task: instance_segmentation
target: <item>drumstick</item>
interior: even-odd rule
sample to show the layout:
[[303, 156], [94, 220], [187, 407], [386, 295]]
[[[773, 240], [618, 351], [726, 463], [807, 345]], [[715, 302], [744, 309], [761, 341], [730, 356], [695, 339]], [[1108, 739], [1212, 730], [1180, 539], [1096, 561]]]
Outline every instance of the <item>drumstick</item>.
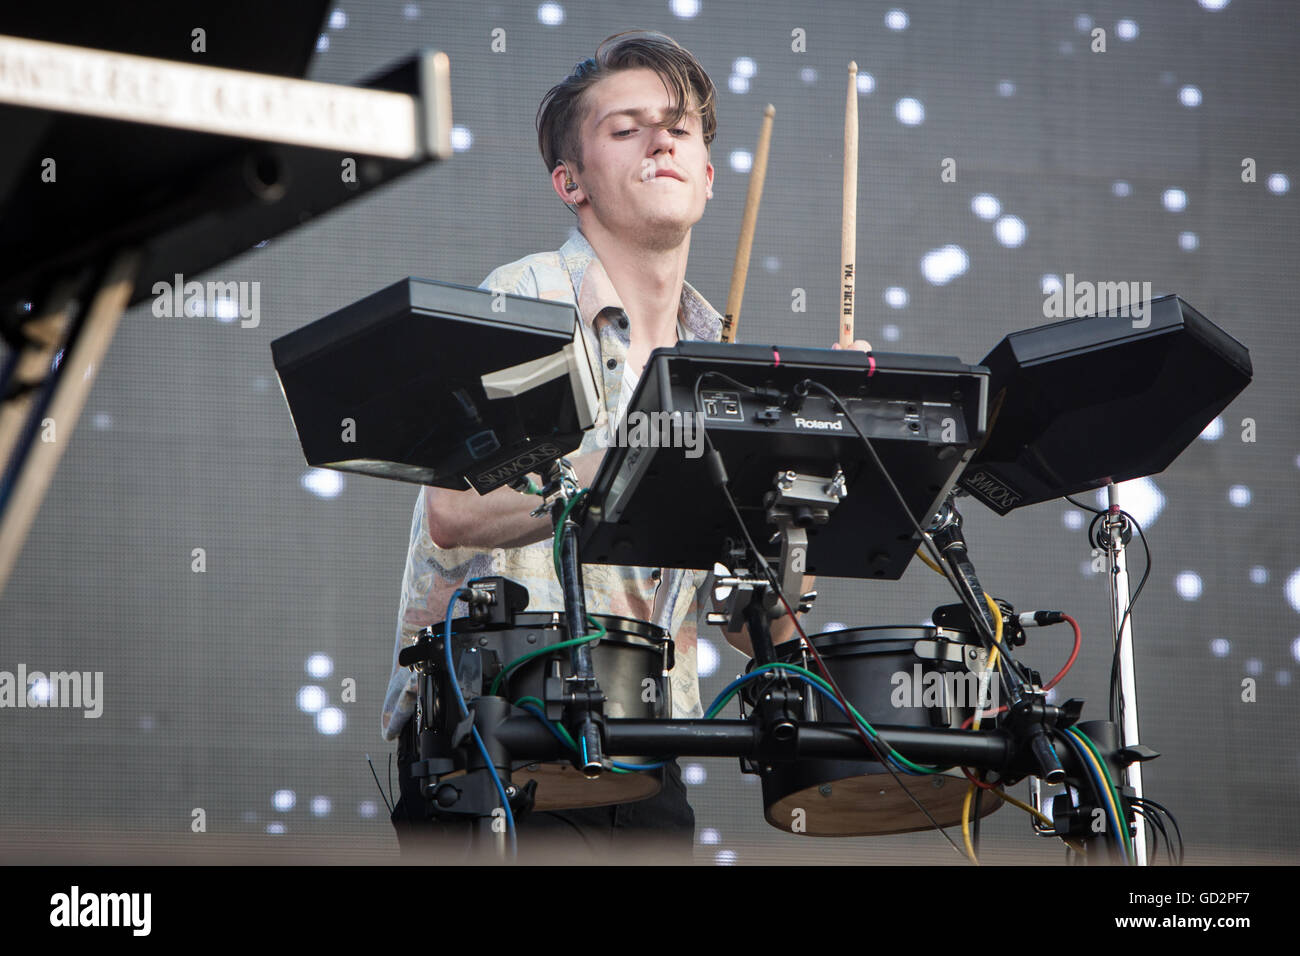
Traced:
[[722, 342], [734, 342], [743, 296], [757, 215], [761, 199], [769, 150], [774, 111], [773, 104], [768, 104], [765, 108], [753, 165], [751, 171], [746, 201], [722, 330]]
[[854, 310], [858, 149], [858, 120], [856, 80], [857, 66], [855, 61], [848, 66], [848, 91], [845, 113], [843, 176], [843, 209], [841, 242], [842, 254], [841, 316], [839, 334], [840, 348], [848, 348], [854, 340]]

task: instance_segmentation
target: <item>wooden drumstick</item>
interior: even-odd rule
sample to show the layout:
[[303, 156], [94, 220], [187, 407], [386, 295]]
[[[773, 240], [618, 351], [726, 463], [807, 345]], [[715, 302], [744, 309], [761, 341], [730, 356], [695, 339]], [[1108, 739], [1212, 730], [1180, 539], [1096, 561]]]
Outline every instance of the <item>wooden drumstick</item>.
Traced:
[[734, 342], [742, 303], [757, 216], [764, 184], [774, 112], [773, 104], [768, 104], [765, 108], [753, 165], [751, 171], [745, 207], [723, 323], [722, 342]]
[[854, 340], [854, 311], [858, 151], [857, 66], [855, 61], [848, 66], [848, 92], [845, 111], [843, 176], [843, 208], [841, 246], [841, 313], [839, 333], [840, 348], [848, 348]]

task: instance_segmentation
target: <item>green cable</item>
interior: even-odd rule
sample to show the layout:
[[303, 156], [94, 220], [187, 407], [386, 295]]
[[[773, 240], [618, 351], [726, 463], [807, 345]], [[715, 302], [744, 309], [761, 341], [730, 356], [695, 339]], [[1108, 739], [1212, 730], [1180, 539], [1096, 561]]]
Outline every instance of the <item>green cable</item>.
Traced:
[[[878, 733], [850, 702], [848, 706], [850, 712], [876, 741], [884, 746], [895, 759], [919, 773], [930, 774], [942, 773], [949, 768], [931, 768], [917, 765], [904, 756], [886, 742], [881, 739]], [[776, 662], [757, 667], [750, 673], [755, 674], [779, 668], [783, 668], [802, 674], [818, 684], [834, 698], [834, 691], [822, 677], [798, 665]], [[739, 685], [720, 701], [705, 715], [705, 719], [713, 719], [726, 703], [740, 691], [743, 685]]]
[[556, 650], [602, 639], [607, 635], [607, 631], [592, 615], [588, 614], [587, 619], [590, 624], [597, 629], [597, 633], [591, 634], [576, 638], [570, 639], [529, 652], [508, 663], [497, 675], [490, 686], [489, 696], [496, 696], [502, 679], [511, 671], [529, 660]]
[[563, 528], [570, 512], [585, 495], [588, 489], [581, 489], [568, 502], [562, 512], [559, 520], [556, 525], [553, 537], [553, 561], [558, 581], [563, 582], [560, 553], [561, 549]]
[[1107, 763], [1102, 757], [1098, 747], [1084, 732], [1074, 726], [1067, 729], [1067, 732], [1072, 732], [1088, 749], [1096, 760], [1102, 772], [1119, 820], [1120, 832], [1130, 860], [1134, 859], [1134, 851], [1127, 821], [1123, 813], [1124, 804], [1121, 800]]

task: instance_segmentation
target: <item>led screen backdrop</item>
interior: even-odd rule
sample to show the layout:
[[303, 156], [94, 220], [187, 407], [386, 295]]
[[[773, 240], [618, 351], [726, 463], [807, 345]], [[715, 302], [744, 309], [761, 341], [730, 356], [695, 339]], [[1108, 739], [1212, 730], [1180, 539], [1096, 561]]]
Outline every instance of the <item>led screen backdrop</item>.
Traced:
[[[145, 303], [126, 315], [0, 606], [0, 670], [103, 672], [101, 716], [87, 720], [79, 710], [0, 709], [0, 829], [12, 839], [130, 831], [173, 849], [191, 845], [194, 808], [205, 809], [208, 832], [395, 852], [396, 843], [365, 755], [385, 778], [390, 751], [379, 730], [415, 486], [306, 468], [271, 365], [269, 341], [408, 275], [477, 285], [495, 266], [562, 244], [575, 221], [550, 188], [532, 125], [541, 96], [606, 36], [630, 28], [662, 29], [698, 55], [719, 89], [715, 196], [693, 233], [687, 279], [722, 309], [763, 105], [776, 106], [771, 152], [738, 340], [827, 348], [835, 338], [843, 110], [847, 62], [859, 63], [858, 332], [880, 350], [982, 358], [1006, 333], [1044, 323], [1044, 301], [1067, 281], [1149, 281], [1155, 293], [1175, 292], [1251, 349], [1256, 381], [1166, 472], [1123, 486], [1123, 503], [1145, 526], [1154, 568], [1133, 613], [1143, 740], [1164, 755], [1146, 768], [1146, 791], [1177, 814], [1193, 858], [1259, 857], [1295, 846], [1300, 765], [1300, 544], [1300, 417], [1294, 395], [1300, 348], [1292, 328], [1300, 234], [1296, 229], [1300, 13], [1292, 3], [1257, 0], [1159, 2], [721, 2], [459, 4], [387, 1], [339, 4], [324, 23], [308, 78], [352, 83], [424, 45], [451, 57], [456, 151], [453, 156], [195, 278], [260, 282], [261, 322], [250, 328], [225, 315], [158, 319]], [[999, 517], [966, 499], [966, 534], [984, 585], [1020, 608], [1064, 608], [1083, 625], [1083, 654], [1058, 691], [1088, 699], [1087, 716], [1104, 716], [1109, 660], [1107, 586], [1088, 549], [1085, 514], [1062, 500]], [[826, 842], [781, 833], [763, 822], [758, 783], [729, 759], [685, 759], [701, 862], [816, 859], [819, 853], [868, 862], [948, 849], [936, 833]], [[942, 581], [917, 562], [898, 583], [823, 580], [809, 629], [919, 623], [952, 598]], [[1060, 860], [1060, 845], [1033, 837], [1021, 815], [1006, 809], [986, 822], [984, 847], [1038, 861]], [[701, 644], [702, 698], [707, 702], [743, 668], [743, 658], [717, 637]], [[1067, 627], [1034, 631], [1023, 659], [1052, 674], [1070, 653]], [[1135, 583], [1144, 562], [1137, 544], [1130, 553]]]

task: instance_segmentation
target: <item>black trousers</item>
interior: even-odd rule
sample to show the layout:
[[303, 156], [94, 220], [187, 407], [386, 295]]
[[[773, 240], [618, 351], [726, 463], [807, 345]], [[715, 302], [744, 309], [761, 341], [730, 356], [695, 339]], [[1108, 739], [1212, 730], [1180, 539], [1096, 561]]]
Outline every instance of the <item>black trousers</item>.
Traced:
[[[663, 787], [657, 795], [634, 803], [568, 810], [533, 812], [516, 817], [516, 841], [521, 852], [545, 842], [552, 847], [558, 837], [574, 850], [588, 849], [597, 854], [642, 847], [651, 839], [660, 862], [691, 863], [693, 854], [695, 819], [677, 761], [673, 759], [665, 765]], [[410, 773], [410, 764], [418, 758], [414, 721], [410, 719], [398, 738], [398, 759], [400, 796], [391, 816], [402, 854], [416, 853], [453, 862], [468, 855], [473, 821], [435, 817], [419, 791], [419, 783]]]

